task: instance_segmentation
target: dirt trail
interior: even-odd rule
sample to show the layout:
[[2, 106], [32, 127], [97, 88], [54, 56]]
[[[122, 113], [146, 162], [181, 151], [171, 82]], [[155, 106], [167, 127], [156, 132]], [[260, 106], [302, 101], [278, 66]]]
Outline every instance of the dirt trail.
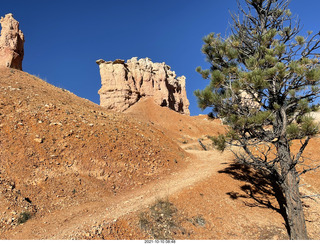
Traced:
[[35, 218], [30, 220], [23, 225], [19, 226], [5, 237], [7, 238], [22, 239], [69, 239], [75, 237], [77, 233], [81, 232], [85, 226], [89, 226], [104, 221], [116, 221], [116, 219], [128, 213], [133, 212], [146, 207], [158, 199], [166, 197], [192, 186], [196, 183], [206, 179], [225, 167], [225, 163], [231, 160], [231, 155], [227, 153], [222, 154], [216, 151], [207, 151], [187, 150], [190, 155], [188, 159], [189, 163], [187, 167], [164, 177], [158, 180], [133, 191], [124, 193], [104, 199], [99, 202], [88, 203], [74, 207], [68, 210], [64, 209], [60, 211], [53, 212], [41, 218]]

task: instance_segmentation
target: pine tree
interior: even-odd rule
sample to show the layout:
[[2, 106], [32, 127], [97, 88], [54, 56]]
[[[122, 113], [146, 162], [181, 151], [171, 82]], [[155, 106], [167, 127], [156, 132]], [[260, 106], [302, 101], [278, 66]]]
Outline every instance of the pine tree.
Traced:
[[[289, 0], [244, 0], [244, 5], [238, 2], [239, 14], [231, 14], [232, 22], [230, 35], [224, 39], [220, 34], [212, 33], [205, 37], [202, 51], [210, 65], [210, 70], [204, 70], [200, 67], [196, 68], [204, 79], [209, 79], [210, 83], [205, 89], [195, 91], [199, 107], [203, 109], [211, 107], [214, 115], [218, 116], [228, 127], [228, 133], [213, 138], [214, 145], [219, 149], [240, 147], [240, 150], [234, 150], [238, 162], [243, 164], [250, 165], [267, 173], [280, 188], [284, 196], [288, 231], [291, 239], [308, 239], [299, 186], [300, 175], [316, 168], [312, 166], [301, 171], [297, 167], [302, 161], [302, 155], [311, 137], [318, 133], [318, 127], [312, 118], [308, 115], [320, 94], [319, 84], [320, 76], [319, 56], [317, 52], [320, 46], [319, 33], [314, 34], [310, 31], [304, 36], [298, 35], [301, 31], [298, 18], [292, 16], [288, 6]], [[290, 150], [290, 144], [298, 138], [301, 142], [300, 150], [294, 155]]]

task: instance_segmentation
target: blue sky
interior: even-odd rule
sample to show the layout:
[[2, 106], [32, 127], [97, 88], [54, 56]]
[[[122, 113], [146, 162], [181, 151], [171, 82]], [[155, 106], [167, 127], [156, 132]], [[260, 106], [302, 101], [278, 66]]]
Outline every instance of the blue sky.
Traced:
[[[230, 18], [229, 11], [237, 11], [236, 0], [137, 0], [133, 1], [125, 0], [120, 1], [108, 0], [73, 1], [69, 0], [16, 0], [1, 2], [0, 17], [10, 12], [20, 23], [20, 28], [25, 36], [25, 55], [23, 63], [23, 70], [31, 74], [36, 75], [54, 85], [69, 90], [79, 96], [99, 104], [99, 97], [97, 93], [101, 86], [98, 65], [94, 62], [98, 59], [110, 60], [121, 59], [127, 60], [133, 57], [143, 58], [148, 57], [154, 62], [166, 62], [178, 76], [186, 75], [187, 94], [190, 102], [191, 115], [197, 115], [201, 113], [207, 113], [211, 110], [201, 111], [197, 106], [196, 98], [192, 95], [195, 89], [203, 89], [207, 84], [195, 70], [197, 66], [207, 67], [204, 56], [200, 51], [203, 43], [202, 38], [211, 32], [228, 34]], [[292, 13], [299, 16], [304, 31], [311, 30], [320, 31], [320, 20], [319, 16], [320, 0], [292, 0], [290, 6]]]

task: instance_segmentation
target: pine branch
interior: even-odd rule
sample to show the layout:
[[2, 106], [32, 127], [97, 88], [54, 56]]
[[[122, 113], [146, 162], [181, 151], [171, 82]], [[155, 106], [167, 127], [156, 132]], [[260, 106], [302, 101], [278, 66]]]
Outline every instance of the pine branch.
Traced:
[[317, 197], [317, 198], [320, 197], [320, 194], [316, 194], [312, 195], [302, 195], [301, 198], [309, 198], [313, 200], [315, 200], [312, 198]]
[[310, 171], [314, 171], [319, 168], [320, 168], [320, 164], [312, 168], [311, 167], [307, 169], [305, 169], [301, 172], [297, 175], [299, 176], [306, 173]]
[[299, 151], [296, 156], [295, 161], [294, 159], [293, 164], [294, 166], [298, 164], [299, 161], [301, 156], [302, 156], [302, 154], [304, 151], [306, 147], [307, 146], [310, 139], [310, 137], [308, 136], [302, 145]]

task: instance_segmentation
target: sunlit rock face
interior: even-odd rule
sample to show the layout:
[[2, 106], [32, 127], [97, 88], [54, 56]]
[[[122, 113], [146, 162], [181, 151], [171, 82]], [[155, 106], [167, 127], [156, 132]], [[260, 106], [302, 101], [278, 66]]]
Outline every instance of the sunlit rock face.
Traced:
[[171, 71], [171, 67], [163, 63], [153, 63], [149, 58], [139, 59], [139, 60], [135, 57], [126, 61], [118, 59], [114, 61], [105, 61], [101, 59], [96, 61], [99, 66], [102, 86], [98, 93], [100, 96], [100, 105], [109, 109], [121, 112], [124, 111], [137, 102], [143, 97], [153, 97], [154, 101], [161, 106], [165, 106], [180, 113], [189, 115], [189, 102], [187, 98], [185, 80], [185, 76], [177, 77], [174, 71]]
[[19, 22], [14, 19], [12, 14], [10, 13], [5, 15], [5, 17], [1, 17], [0, 23], [2, 28], [1, 30], [0, 43], [0, 67], [7, 67], [22, 70], [22, 62], [24, 54], [24, 36], [22, 32], [19, 28]]

